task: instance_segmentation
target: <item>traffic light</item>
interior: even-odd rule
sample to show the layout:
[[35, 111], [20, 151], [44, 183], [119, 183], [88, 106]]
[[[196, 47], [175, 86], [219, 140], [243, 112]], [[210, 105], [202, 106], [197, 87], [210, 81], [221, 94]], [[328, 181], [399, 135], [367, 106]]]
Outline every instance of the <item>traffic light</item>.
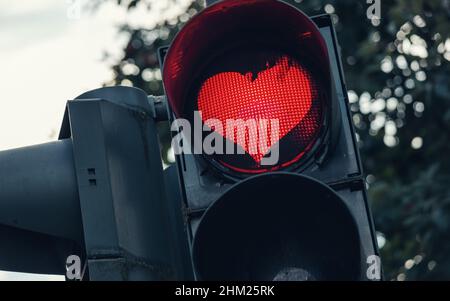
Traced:
[[156, 109], [153, 96], [149, 98], [142, 90], [129, 87], [107, 87], [84, 93], [74, 100], [68, 101], [59, 140], [45, 144], [0, 152], [0, 270], [37, 273], [66, 275], [66, 265], [70, 256], [78, 256], [81, 264], [72, 279], [89, 280], [172, 280], [182, 278], [177, 273], [179, 265], [174, 230], [177, 216], [168, 206], [156, 127]]
[[[163, 78], [177, 149], [176, 162], [193, 272], [196, 280], [364, 280], [378, 278], [368, 275], [368, 259], [377, 255], [376, 239], [365, 190], [365, 184], [350, 114], [337, 40], [330, 17], [326, 15], [310, 18], [294, 7], [277, 0], [223, 0], [209, 6], [188, 22], [175, 38], [169, 48], [159, 51], [163, 67]], [[187, 131], [191, 124], [195, 131]]]
[[[169, 47], [160, 50], [168, 112], [161, 106], [160, 97], [148, 96], [141, 90], [128, 87], [107, 87], [87, 92], [68, 102], [58, 141], [19, 149], [0, 152], [0, 269], [25, 272], [65, 274], [68, 257], [79, 256], [83, 265], [78, 277], [83, 280], [370, 280], [381, 278], [368, 272], [378, 253], [374, 229], [366, 195], [364, 178], [349, 111], [346, 88], [339, 56], [339, 47], [330, 17], [326, 15], [310, 18], [292, 6], [277, 0], [217, 0], [186, 24]], [[168, 117], [172, 124], [177, 163], [163, 171], [155, 123]]]

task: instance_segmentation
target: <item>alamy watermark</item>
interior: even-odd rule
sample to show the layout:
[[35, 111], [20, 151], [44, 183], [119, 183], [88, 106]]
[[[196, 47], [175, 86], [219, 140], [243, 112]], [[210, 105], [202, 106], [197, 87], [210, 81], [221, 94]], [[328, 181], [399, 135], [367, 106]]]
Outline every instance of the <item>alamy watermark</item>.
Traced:
[[[76, 255], [69, 255], [66, 260], [66, 278], [69, 280], [81, 280], [84, 272], [81, 261], [80, 257]], [[381, 280], [381, 261], [379, 256], [375, 255], [371, 255], [367, 257], [366, 263], [368, 265], [366, 273], [367, 280]], [[313, 280], [313, 277], [305, 271], [301, 269], [291, 269], [290, 273], [297, 273], [295, 276], [302, 279], [309, 280]], [[279, 278], [275, 277], [275, 281], [286, 280]]]
[[81, 19], [82, 10], [83, 6], [85, 0], [66, 0], [67, 7], [66, 12], [66, 17], [70, 20], [77, 20]]
[[280, 137], [280, 123], [278, 119], [250, 119], [246, 120], [238, 119], [227, 119], [224, 121], [217, 119], [208, 119], [203, 121], [201, 111], [194, 111], [194, 127], [189, 120], [180, 118], [175, 120], [171, 126], [171, 130], [178, 133], [173, 137], [171, 145], [175, 155], [188, 154], [204, 154], [208, 155], [219, 154], [243, 154], [248, 153], [260, 166], [272, 166], [277, 164], [279, 160], [279, 140], [283, 137]]
[[71, 255], [67, 257], [66, 262], [66, 278], [69, 280], [80, 280], [82, 279], [83, 271], [80, 257], [76, 255]]
[[381, 19], [381, 0], [366, 0], [366, 3], [369, 5], [366, 12], [367, 18], [371, 20], [372, 22], [377, 21], [379, 22]]
[[370, 255], [369, 257], [368, 255], [366, 262], [368, 265], [367, 271], [366, 272], [366, 276], [368, 280], [381, 280], [381, 261], [379, 256], [375, 255]]

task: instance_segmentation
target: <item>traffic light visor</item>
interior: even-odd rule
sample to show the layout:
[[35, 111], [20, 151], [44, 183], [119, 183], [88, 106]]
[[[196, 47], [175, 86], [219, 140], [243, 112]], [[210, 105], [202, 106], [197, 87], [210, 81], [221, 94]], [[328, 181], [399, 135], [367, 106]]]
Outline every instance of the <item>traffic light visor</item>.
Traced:
[[[163, 79], [169, 103], [176, 116], [192, 120], [195, 111], [201, 112], [202, 123], [208, 124], [208, 120], [219, 120], [224, 128], [210, 128], [245, 151], [245, 156], [222, 154], [207, 157], [219, 165], [234, 172], [251, 174], [286, 168], [296, 163], [312, 150], [323, 133], [329, 110], [330, 75], [326, 45], [316, 25], [304, 13], [281, 1], [269, 0], [246, 1], [224, 0], [207, 8], [192, 19], [177, 35], [167, 53], [164, 64]], [[263, 166], [262, 160], [274, 146], [280, 147], [280, 158], [275, 165]], [[228, 120], [244, 122], [247, 127], [241, 140], [238, 130], [227, 128]], [[256, 131], [249, 129], [253, 125]]]

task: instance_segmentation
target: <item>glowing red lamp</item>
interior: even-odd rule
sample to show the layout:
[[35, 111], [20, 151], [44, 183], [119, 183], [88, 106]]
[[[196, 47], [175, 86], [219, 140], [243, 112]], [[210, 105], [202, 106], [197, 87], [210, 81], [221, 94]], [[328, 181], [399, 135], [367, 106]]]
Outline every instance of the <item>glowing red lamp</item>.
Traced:
[[[328, 118], [330, 87], [330, 73], [326, 45], [316, 25], [304, 14], [288, 4], [273, 0], [225, 0], [208, 7], [188, 22], [175, 38], [165, 58], [163, 79], [169, 103], [176, 117], [191, 119], [195, 110], [200, 111], [203, 123], [212, 118], [221, 121], [225, 128], [214, 129], [222, 136], [245, 150], [245, 154], [215, 154], [204, 157], [220, 169], [234, 173], [251, 174], [300, 166], [318, 144]], [[247, 121], [254, 120], [258, 126], [262, 120], [269, 121], [269, 126], [263, 130], [245, 132], [245, 139], [238, 139], [237, 133], [227, 132], [225, 126], [230, 119]], [[280, 159], [272, 166], [265, 166], [260, 163], [274, 146], [279, 147]], [[277, 135], [273, 138], [270, 120], [277, 120]], [[266, 141], [262, 144], [258, 140], [265, 134]]]

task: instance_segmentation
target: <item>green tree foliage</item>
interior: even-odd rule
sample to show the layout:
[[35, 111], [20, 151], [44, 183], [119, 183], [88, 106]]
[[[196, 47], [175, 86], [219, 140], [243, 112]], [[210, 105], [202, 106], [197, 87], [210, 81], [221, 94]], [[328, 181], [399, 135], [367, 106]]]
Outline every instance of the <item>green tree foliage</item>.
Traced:
[[[342, 51], [342, 55], [354, 122], [358, 132], [359, 143], [366, 172], [371, 203], [379, 238], [386, 279], [403, 280], [413, 280], [450, 279], [450, 55], [450, 0], [383, 0], [381, 4], [381, 20], [369, 20], [365, 14], [370, 5], [364, 0], [320, 0], [296, 1], [287, 1], [310, 15], [326, 13], [332, 14]], [[159, 95], [163, 93], [157, 55], [158, 48], [168, 44], [182, 25], [203, 8], [203, 1], [193, 1], [186, 11], [160, 22], [153, 28], [132, 28], [125, 23], [120, 30], [129, 33], [129, 41], [125, 48], [122, 60], [112, 67], [115, 72], [115, 78], [112, 84], [131, 84], [144, 90], [150, 94]], [[130, 10], [143, 3], [151, 10], [153, 0], [118, 0], [118, 4]], [[169, 142], [167, 125], [163, 125], [161, 130], [163, 141], [162, 146], [165, 161]], [[166, 9], [179, 4], [177, 0], [168, 0]], [[128, 64], [137, 66], [136, 72], [129, 72]]]

